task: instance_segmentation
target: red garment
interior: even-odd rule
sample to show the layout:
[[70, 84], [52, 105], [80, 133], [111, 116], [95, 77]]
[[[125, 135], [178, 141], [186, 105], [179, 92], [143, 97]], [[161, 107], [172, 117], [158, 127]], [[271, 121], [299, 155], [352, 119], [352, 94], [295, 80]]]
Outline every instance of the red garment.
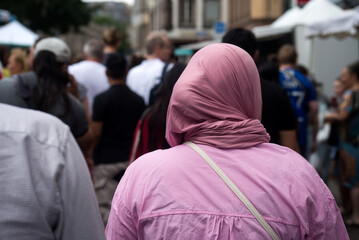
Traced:
[[131, 163], [136, 159], [142, 155], [149, 152], [159, 149], [163, 149], [168, 148], [167, 144], [164, 143], [166, 143], [164, 133], [163, 134], [161, 130], [155, 133], [162, 136], [157, 138], [159, 140], [155, 143], [155, 147], [151, 146], [150, 141], [150, 137], [149, 124], [150, 114], [149, 114], [145, 112], [143, 116], [139, 121], [136, 127], [133, 140], [132, 147], [131, 147], [129, 163]]

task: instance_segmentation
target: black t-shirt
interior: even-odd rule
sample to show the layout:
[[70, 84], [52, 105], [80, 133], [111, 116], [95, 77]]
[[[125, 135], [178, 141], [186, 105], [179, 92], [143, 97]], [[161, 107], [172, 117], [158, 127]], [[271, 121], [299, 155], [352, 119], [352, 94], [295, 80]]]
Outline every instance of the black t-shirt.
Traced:
[[284, 89], [277, 85], [271, 82], [265, 80], [261, 80], [262, 99], [263, 103], [262, 112], [262, 123], [271, 137], [270, 142], [279, 144], [280, 140], [279, 131], [292, 130], [297, 130], [297, 120], [293, 109], [290, 101]]
[[106, 91], [96, 96], [94, 100], [93, 109], [93, 121], [99, 122], [103, 122], [102, 134], [97, 145], [94, 150], [93, 158], [96, 165], [100, 164], [113, 163], [128, 161], [129, 154], [135, 128], [138, 121], [142, 113], [145, 109], [145, 105], [143, 99], [132, 91], [125, 85], [113, 85]]

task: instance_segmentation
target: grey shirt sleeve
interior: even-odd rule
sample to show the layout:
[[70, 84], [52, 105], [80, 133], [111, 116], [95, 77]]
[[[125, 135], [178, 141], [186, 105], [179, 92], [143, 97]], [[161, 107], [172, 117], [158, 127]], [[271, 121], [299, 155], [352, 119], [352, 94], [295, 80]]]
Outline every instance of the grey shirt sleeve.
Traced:
[[69, 115], [70, 119], [68, 120], [73, 123], [70, 126], [71, 131], [74, 136], [76, 139], [85, 135], [89, 128], [85, 109], [83, 105], [73, 96], [69, 94], [69, 96], [71, 103], [71, 112]]
[[86, 87], [82, 83], [78, 82], [77, 81], [78, 87], [78, 91], [81, 102], [82, 101], [87, 97], [87, 91], [88, 91]]
[[55, 233], [57, 239], [66, 239], [81, 240], [85, 239], [90, 240], [98, 240], [105, 239], [104, 226], [99, 210], [97, 199], [96, 199], [93, 186], [87, 166], [78, 146], [71, 134], [68, 134], [67, 141], [64, 142], [63, 155], [63, 159], [64, 163], [63, 168], [59, 175], [59, 194], [60, 194], [62, 210], [58, 226]]

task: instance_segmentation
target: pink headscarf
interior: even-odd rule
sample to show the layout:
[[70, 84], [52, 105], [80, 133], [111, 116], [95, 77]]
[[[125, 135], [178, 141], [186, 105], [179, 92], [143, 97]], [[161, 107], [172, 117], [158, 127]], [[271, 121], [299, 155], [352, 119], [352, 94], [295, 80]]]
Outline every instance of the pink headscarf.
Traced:
[[172, 147], [187, 141], [213, 146], [219, 148], [246, 148], [269, 142], [269, 136], [260, 121], [262, 105], [260, 82], [256, 66], [250, 55], [236, 45], [218, 43], [210, 45], [199, 50], [192, 58], [176, 84], [173, 91], [167, 114], [166, 139]]

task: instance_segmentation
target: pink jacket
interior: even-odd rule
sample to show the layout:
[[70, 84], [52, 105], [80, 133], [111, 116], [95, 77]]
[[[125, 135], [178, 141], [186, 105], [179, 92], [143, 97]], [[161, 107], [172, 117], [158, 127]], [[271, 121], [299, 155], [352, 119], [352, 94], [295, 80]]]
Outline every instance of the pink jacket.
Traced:
[[222, 169], [242, 191], [269, 223], [281, 239], [349, 239], [341, 216], [331, 193], [313, 168], [298, 154], [286, 148], [268, 143], [269, 137], [259, 120], [261, 113], [261, 97], [259, 76], [252, 58], [242, 49], [230, 44], [214, 44], [201, 49], [195, 54], [174, 87], [167, 115], [166, 138], [173, 148], [153, 152], [143, 156], [130, 165], [119, 185], [113, 199], [111, 212], [106, 230], [107, 240], [133, 239], [268, 239], [269, 236], [250, 212], [201, 157], [183, 142], [192, 141], [200, 146]]
[[[117, 190], [112, 202], [112, 209], [106, 230], [107, 240], [133, 239], [270, 239], [268, 235], [250, 212], [201, 157], [196, 152], [186, 145], [181, 145], [171, 149], [156, 151], [141, 157], [130, 165]], [[340, 213], [332, 195], [317, 173], [305, 159], [290, 149], [269, 143], [265, 143], [253, 148], [229, 150], [223, 150], [203, 145], [199, 145], [220, 167], [242, 191], [269, 223], [281, 239], [349, 239]]]

